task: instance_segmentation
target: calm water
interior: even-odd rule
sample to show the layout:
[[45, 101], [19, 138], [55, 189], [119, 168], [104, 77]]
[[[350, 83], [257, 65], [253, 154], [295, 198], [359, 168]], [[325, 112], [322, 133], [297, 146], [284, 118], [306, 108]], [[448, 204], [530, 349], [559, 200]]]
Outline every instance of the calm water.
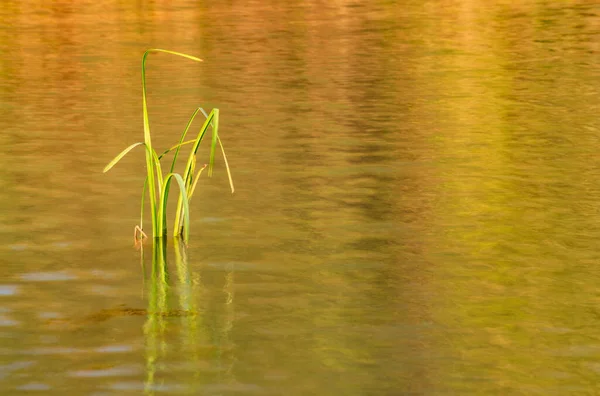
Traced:
[[[81, 0], [48, 2], [4, 0], [0, 3], [0, 384], [1, 394], [39, 393], [43, 394], [346, 395], [596, 394], [600, 380], [600, 7], [593, 1], [435, 1], [235, 2]], [[204, 179], [192, 203], [192, 238], [187, 250], [171, 244], [153, 260], [151, 245], [138, 252], [132, 244], [144, 174], [143, 153], [135, 151], [107, 175], [100, 171], [123, 147], [142, 139], [140, 65], [143, 50], [153, 47], [183, 51], [206, 59], [200, 64], [159, 54], [149, 60], [149, 104], [155, 146], [161, 149], [174, 144], [195, 106], [221, 108], [221, 134], [233, 169], [237, 192], [231, 196], [221, 160], [213, 179]], [[166, 261], [168, 274], [156, 270]]]

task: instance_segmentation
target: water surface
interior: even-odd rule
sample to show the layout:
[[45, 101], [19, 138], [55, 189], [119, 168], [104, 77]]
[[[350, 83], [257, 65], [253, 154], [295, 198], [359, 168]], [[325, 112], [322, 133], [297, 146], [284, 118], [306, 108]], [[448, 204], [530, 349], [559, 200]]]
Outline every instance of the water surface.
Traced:
[[[592, 1], [523, 2], [386, 1], [200, 3], [190, 1], [131, 4], [107, 0], [45, 3], [7, 0], [0, 5], [0, 295], [0, 389], [7, 394], [182, 394], [349, 395], [592, 394], [600, 380], [600, 271], [600, 161], [596, 152], [600, 137], [600, 8]], [[230, 195], [222, 161], [218, 161], [214, 179], [203, 179], [192, 204], [192, 237], [188, 250], [171, 243], [154, 261], [150, 244], [140, 253], [131, 243], [145, 171], [142, 151], [134, 152], [106, 175], [100, 171], [123, 147], [142, 139], [140, 65], [142, 51], [152, 47], [172, 49], [204, 57], [202, 65], [163, 55], [151, 56], [148, 73], [150, 115], [155, 147], [165, 149], [177, 140], [195, 106], [221, 109], [220, 132], [234, 172], [237, 193]]]

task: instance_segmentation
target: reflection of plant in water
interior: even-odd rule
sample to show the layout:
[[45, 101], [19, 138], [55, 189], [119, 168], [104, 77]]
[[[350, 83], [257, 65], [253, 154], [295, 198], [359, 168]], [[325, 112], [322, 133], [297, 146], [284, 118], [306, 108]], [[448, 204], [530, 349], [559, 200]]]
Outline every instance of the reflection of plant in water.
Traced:
[[[229, 337], [231, 331], [233, 327], [234, 315], [234, 276], [233, 265], [231, 265], [227, 273], [223, 290], [226, 297], [224, 308], [224, 316], [223, 325], [221, 333], [221, 340], [219, 350], [219, 357], [220, 363], [224, 365], [227, 360], [222, 351], [227, 351], [231, 353], [233, 349]], [[234, 360], [232, 357], [230, 363], [227, 367], [222, 367], [226, 377], [231, 378]], [[223, 378], [224, 382], [227, 379]]]
[[185, 244], [178, 238], [174, 244], [176, 266], [179, 289], [179, 306], [184, 310], [192, 314], [181, 318], [182, 339], [182, 343], [184, 350], [189, 352], [189, 357], [194, 363], [195, 368], [200, 366], [200, 329], [199, 329], [201, 317], [198, 313], [198, 309], [196, 301], [197, 289], [198, 285], [193, 280], [188, 266], [187, 251]]
[[[156, 374], [161, 371], [161, 362], [167, 361], [167, 352], [174, 349], [175, 345], [169, 345], [166, 338], [169, 326], [174, 324], [169, 319], [180, 318], [178, 327], [181, 332], [181, 349], [185, 352], [177, 356], [194, 367], [195, 391], [204, 383], [210, 382], [211, 378], [206, 378], [201, 370], [203, 360], [212, 360], [211, 364], [217, 368], [217, 383], [232, 383], [233, 356], [228, 364], [224, 365], [226, 353], [232, 350], [229, 335], [233, 326], [234, 301], [233, 288], [233, 267], [227, 272], [223, 292], [225, 299], [224, 304], [217, 304], [222, 308], [225, 321], [220, 321], [216, 318], [206, 317], [205, 309], [198, 305], [200, 292], [199, 288], [200, 282], [193, 278], [188, 265], [187, 248], [181, 239], [174, 237], [174, 249], [176, 277], [169, 277], [168, 271], [166, 243], [164, 237], [160, 243], [153, 243], [152, 265], [148, 290], [148, 302], [147, 317], [144, 329], [146, 340], [146, 375], [145, 392], [152, 394], [156, 388]], [[169, 298], [170, 294], [169, 280], [176, 278], [178, 295], [177, 308], [173, 307]], [[216, 349], [212, 359], [210, 354], [210, 343]]]
[[147, 319], [143, 329], [146, 336], [146, 368], [147, 374], [145, 391], [150, 393], [153, 389], [156, 369], [156, 364], [159, 357], [164, 357], [166, 353], [166, 346], [163, 339], [164, 333], [166, 326], [164, 313], [168, 312], [167, 295], [166, 258], [166, 240], [163, 239], [157, 243], [153, 244], [151, 279], [149, 287], [148, 310]]

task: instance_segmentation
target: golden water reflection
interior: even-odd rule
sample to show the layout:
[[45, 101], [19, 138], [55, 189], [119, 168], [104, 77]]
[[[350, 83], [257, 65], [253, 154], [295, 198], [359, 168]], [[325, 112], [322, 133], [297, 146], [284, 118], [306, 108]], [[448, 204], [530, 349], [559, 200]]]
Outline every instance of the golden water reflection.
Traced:
[[[598, 381], [597, 253], [600, 230], [600, 165], [598, 161], [600, 78], [600, 11], [594, 2], [579, 0], [561, 2], [457, 1], [244, 3], [77, 1], [44, 2], [7, 0], [0, 3], [0, 208], [0, 280], [3, 390], [98, 391], [300, 394], [582, 394], [593, 392]], [[175, 245], [156, 253], [143, 285], [136, 251], [127, 243], [138, 216], [139, 192], [143, 183], [143, 157], [130, 156], [108, 176], [100, 170], [121, 148], [141, 139], [140, 56], [149, 47], [167, 48], [201, 56], [206, 62], [188, 67], [157, 55], [149, 69], [149, 102], [153, 141], [159, 151], [173, 143], [195, 106], [221, 108], [221, 133], [236, 180], [236, 194], [230, 197], [221, 163], [192, 204], [192, 240], [187, 251]]]

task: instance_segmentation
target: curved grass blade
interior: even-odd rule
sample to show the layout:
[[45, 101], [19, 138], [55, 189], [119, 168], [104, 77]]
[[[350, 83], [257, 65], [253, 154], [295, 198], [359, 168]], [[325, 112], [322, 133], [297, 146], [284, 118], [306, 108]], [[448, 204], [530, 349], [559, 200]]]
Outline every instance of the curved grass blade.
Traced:
[[190, 189], [188, 193], [188, 198], [190, 202], [192, 197], [192, 196], [194, 192], [198, 181], [201, 175], [203, 170], [207, 167], [207, 164], [205, 164], [198, 172]]
[[193, 179], [195, 174], [197, 160], [195, 155], [193, 158], [193, 159], [189, 175], [189, 180], [186, 180], [186, 183], [188, 198], [190, 197], [190, 191], [192, 183], [188, 181]]
[[130, 151], [134, 148], [140, 145], [144, 145], [146, 143], [142, 142], [138, 142], [131, 145], [125, 149], [119, 154], [111, 161], [109, 163], [103, 170], [103, 173], [105, 173], [111, 169], [115, 165]]
[[220, 138], [218, 137], [217, 136], [218, 143], [219, 143], [225, 164], [228, 177], [231, 189], [232, 195], [234, 192], [234, 187], [230, 170], [225, 151]]
[[161, 159], [166, 155], [172, 151], [176, 149], [185, 145], [190, 144], [195, 142], [195, 140], [189, 140], [173, 146], [166, 150], [161, 154], [157, 157], [160, 159]]
[[188, 159], [188, 163], [186, 165], [186, 169], [188, 168], [191, 162], [191, 157], [197, 153], [199, 146], [203, 139], [206, 132], [211, 125], [215, 115], [215, 110], [219, 110], [214, 108], [209, 114], [206, 119], [199, 132], [194, 142], [195, 143]]
[[[232, 190], [232, 194], [235, 191], [230, 170], [227, 159], [222, 142], [219, 137], [217, 132], [217, 140], [220, 146], [222, 154], [223, 154], [224, 160], [226, 167], [227, 172], [231, 190]], [[204, 109], [200, 108], [201, 111], [206, 118], [208, 118], [208, 116], [204, 110]], [[214, 126], [213, 124], [213, 128], [214, 130]]]
[[149, 49], [145, 52], [161, 52], [175, 55], [190, 59], [195, 61], [202, 62], [203, 62], [203, 60], [199, 58], [186, 54], [174, 51], [167, 50], [161, 49]]
[[[183, 180], [185, 181], [186, 185], [190, 185], [192, 183], [192, 179], [190, 175], [192, 169], [194, 158], [200, 144], [203, 139], [206, 132], [211, 123], [214, 118], [215, 110], [211, 111], [200, 130], [196, 138], [192, 149], [189, 155], [184, 171]], [[182, 203], [180, 198], [177, 205], [177, 209], [175, 217], [175, 230], [180, 230], [182, 226]]]
[[171, 174], [174, 170], [175, 164], [183, 141], [190, 127], [196, 116], [200, 110], [200, 108], [197, 108], [193, 113], [188, 122], [181, 137], [172, 161], [170, 172]]
[[[234, 193], [234, 187], [230, 170], [227, 159], [222, 142], [217, 133], [217, 140], [220, 146], [222, 154], [223, 154], [225, 164], [228, 175], [229, 180], [232, 193]], [[208, 118], [208, 116], [204, 110], [204, 109], [200, 108], [201, 111], [206, 118]]]
[[217, 142], [218, 135], [219, 117], [219, 109], [213, 109], [212, 113], [214, 114], [213, 120], [211, 121], [212, 129], [212, 137], [210, 151], [209, 163], [208, 172], [208, 176], [211, 177], [213, 172], [214, 162], [215, 150]]

